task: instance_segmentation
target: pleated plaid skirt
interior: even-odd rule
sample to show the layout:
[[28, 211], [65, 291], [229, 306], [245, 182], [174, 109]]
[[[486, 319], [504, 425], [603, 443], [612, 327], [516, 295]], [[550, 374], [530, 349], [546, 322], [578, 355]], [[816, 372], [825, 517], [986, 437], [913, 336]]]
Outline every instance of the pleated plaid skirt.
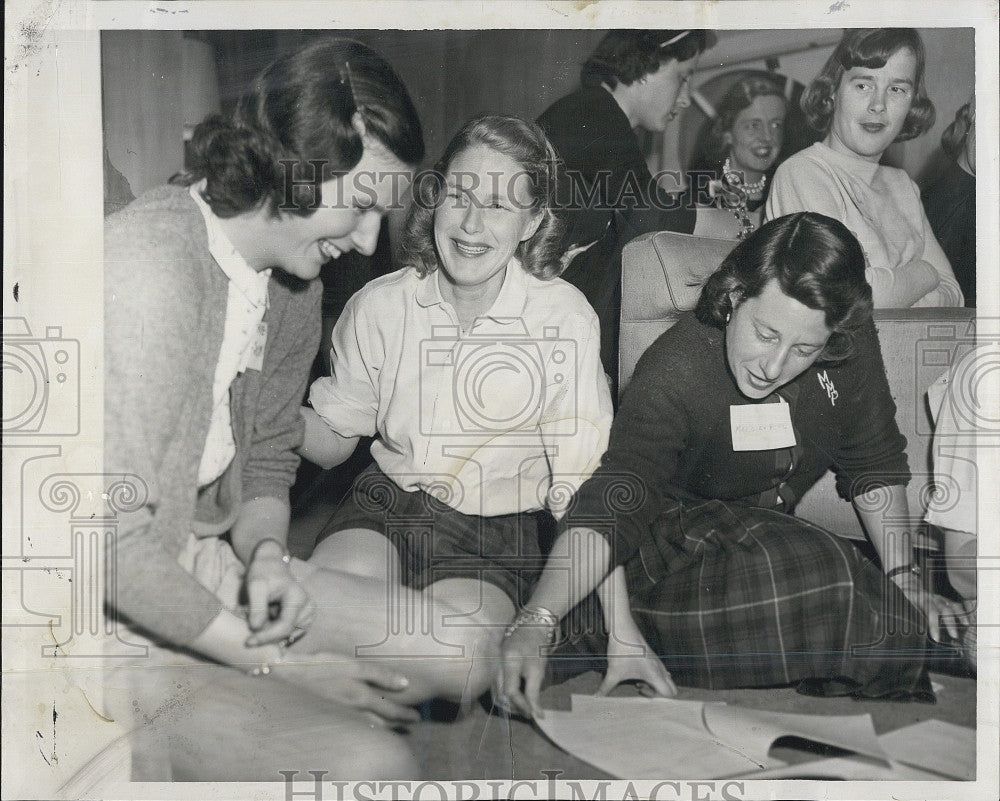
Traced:
[[927, 638], [924, 617], [853, 543], [796, 517], [769, 509], [722, 501], [680, 501], [654, 521], [647, 542], [626, 564], [631, 610], [640, 630], [679, 684], [713, 689], [792, 685], [808, 694], [934, 700], [925, 665]]

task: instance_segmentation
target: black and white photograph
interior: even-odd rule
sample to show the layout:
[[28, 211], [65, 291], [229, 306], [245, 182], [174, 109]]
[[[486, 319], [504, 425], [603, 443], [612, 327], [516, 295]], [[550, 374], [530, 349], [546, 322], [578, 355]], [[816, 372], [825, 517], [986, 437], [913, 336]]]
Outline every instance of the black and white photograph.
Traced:
[[60, 0], [6, 4], [3, 400], [3, 798], [511, 799], [996, 799], [1000, 790], [1000, 416], [1000, 261], [997, 4], [980, 0], [944, 4], [763, 0], [588, 2], [286, 2]]

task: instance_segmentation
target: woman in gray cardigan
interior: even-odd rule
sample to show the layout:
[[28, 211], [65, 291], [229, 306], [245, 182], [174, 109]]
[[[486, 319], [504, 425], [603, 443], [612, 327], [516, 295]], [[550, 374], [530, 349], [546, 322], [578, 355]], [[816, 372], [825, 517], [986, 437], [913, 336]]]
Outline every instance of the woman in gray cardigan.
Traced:
[[106, 684], [114, 718], [133, 722], [139, 743], [170, 772], [141, 778], [162, 779], [281, 781], [279, 770], [325, 770], [328, 778], [413, 777], [411, 754], [386, 727], [415, 717], [413, 710], [390, 699], [407, 679], [381, 666], [345, 657], [306, 656], [285, 646], [308, 630], [317, 610], [301, 582], [307, 567], [287, 555], [288, 489], [294, 480], [304, 428], [298, 412], [320, 335], [320, 266], [350, 250], [373, 252], [382, 215], [408, 183], [407, 173], [424, 156], [420, 124], [406, 89], [382, 57], [357, 42], [324, 39], [281, 58], [265, 69], [232, 116], [208, 118], [195, 132], [193, 169], [169, 186], [154, 189], [108, 219], [106, 229], [105, 470], [134, 485], [136, 505], [121, 517], [111, 557], [115, 572], [106, 601], [127, 632], [121, 638], [147, 645], [147, 658], [112, 666]]

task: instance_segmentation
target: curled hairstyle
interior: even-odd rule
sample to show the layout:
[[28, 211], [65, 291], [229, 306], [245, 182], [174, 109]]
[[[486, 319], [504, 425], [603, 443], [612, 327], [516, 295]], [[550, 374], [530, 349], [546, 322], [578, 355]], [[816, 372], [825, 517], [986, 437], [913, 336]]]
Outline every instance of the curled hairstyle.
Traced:
[[713, 160], [721, 162], [727, 155], [730, 146], [725, 144], [724, 135], [732, 131], [737, 116], [744, 110], [750, 107], [757, 97], [775, 96], [781, 99], [787, 110], [787, 103], [781, 87], [773, 80], [758, 76], [748, 76], [737, 81], [728, 89], [717, 106], [716, 113], [709, 135], [708, 154]]
[[975, 100], [974, 95], [971, 100], [958, 109], [954, 119], [942, 135], [941, 144], [945, 153], [953, 159], [957, 159], [964, 148], [966, 140], [975, 117]]
[[771, 280], [776, 280], [783, 293], [808, 307], [824, 313], [825, 323], [832, 333], [819, 359], [828, 362], [840, 361], [851, 354], [855, 332], [872, 317], [872, 290], [865, 277], [865, 258], [860, 243], [840, 221], [812, 212], [801, 212], [777, 218], [768, 222], [735, 247], [705, 284], [695, 310], [698, 319], [708, 325], [723, 329], [731, 313], [741, 301], [758, 296]]
[[613, 30], [606, 34], [581, 69], [581, 84], [586, 87], [593, 87], [605, 84], [613, 90], [619, 83], [628, 85], [659, 69], [662, 64], [672, 60], [684, 62], [698, 55], [714, 42], [709, 31], [697, 29], [681, 30], [648, 30], [623, 29]]
[[511, 116], [487, 115], [472, 119], [455, 135], [432, 171], [418, 174], [413, 183], [414, 199], [407, 218], [401, 249], [406, 263], [413, 266], [421, 276], [431, 273], [439, 266], [433, 231], [435, 210], [444, 201], [448, 170], [456, 157], [469, 148], [479, 145], [487, 147], [512, 159], [530, 180], [531, 209], [543, 217], [536, 231], [528, 240], [518, 243], [515, 254], [526, 271], [544, 280], [558, 276], [564, 268], [562, 261], [562, 238], [564, 226], [554, 213], [556, 184], [559, 167], [558, 157], [541, 128], [535, 123]]
[[405, 164], [416, 165], [424, 155], [423, 134], [417, 113], [403, 83], [384, 59], [368, 47], [354, 40], [326, 39], [313, 42], [276, 60], [263, 70], [230, 116], [214, 115], [202, 122], [193, 133], [191, 169], [174, 179], [174, 183], [191, 184], [204, 178], [207, 182], [203, 195], [216, 217], [227, 218], [267, 205], [274, 216], [283, 211], [307, 217], [323, 204], [319, 183], [344, 175], [359, 163], [364, 149], [362, 138], [352, 123], [355, 112], [362, 118], [367, 133]]
[[825, 136], [832, 124], [835, 103], [834, 96], [845, 72], [855, 67], [875, 69], [884, 67], [890, 57], [902, 49], [908, 49], [914, 54], [916, 61], [915, 81], [913, 101], [896, 142], [903, 142], [921, 135], [934, 124], [935, 109], [927, 94], [924, 77], [925, 67], [925, 52], [922, 41], [917, 31], [911, 28], [879, 28], [875, 29], [848, 29], [818, 75], [802, 95], [801, 106], [811, 127]]

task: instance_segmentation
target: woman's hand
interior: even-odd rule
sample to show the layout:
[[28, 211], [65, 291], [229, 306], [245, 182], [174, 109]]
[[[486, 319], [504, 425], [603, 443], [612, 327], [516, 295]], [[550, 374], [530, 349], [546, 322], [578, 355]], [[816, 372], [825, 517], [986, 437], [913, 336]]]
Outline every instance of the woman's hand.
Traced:
[[510, 635], [505, 637], [501, 647], [501, 667], [493, 692], [495, 705], [504, 712], [516, 712], [527, 717], [543, 717], [539, 699], [540, 688], [544, 677], [551, 640], [551, 629], [544, 626], [523, 625], [516, 628]]
[[672, 697], [677, 694], [677, 689], [670, 674], [633, 622], [631, 628], [621, 632], [621, 626], [609, 637], [607, 651], [608, 666], [603, 682], [594, 694], [603, 697], [620, 684], [627, 681], [637, 682], [640, 693], [648, 697], [655, 696]]
[[925, 588], [917, 575], [907, 573], [900, 576], [895, 582], [906, 598], [914, 607], [925, 615], [927, 621], [929, 634], [933, 640], [940, 641], [942, 623], [952, 639], [958, 640], [959, 636], [958, 621], [966, 615], [964, 606], [934, 593]]
[[[246, 641], [247, 647], [297, 639], [304, 634], [315, 617], [316, 606], [306, 591], [293, 575], [284, 549], [277, 540], [266, 539], [261, 541], [254, 551], [246, 572], [245, 585], [249, 605], [248, 624], [253, 633]], [[271, 608], [277, 608], [277, 615], [272, 619]]]
[[421, 719], [418, 711], [399, 700], [409, 683], [406, 677], [377, 663], [356, 658], [331, 654], [294, 654], [286, 653], [283, 660], [270, 668], [272, 677], [352, 709], [362, 712], [373, 724], [388, 727], [397, 727], [415, 723]]

